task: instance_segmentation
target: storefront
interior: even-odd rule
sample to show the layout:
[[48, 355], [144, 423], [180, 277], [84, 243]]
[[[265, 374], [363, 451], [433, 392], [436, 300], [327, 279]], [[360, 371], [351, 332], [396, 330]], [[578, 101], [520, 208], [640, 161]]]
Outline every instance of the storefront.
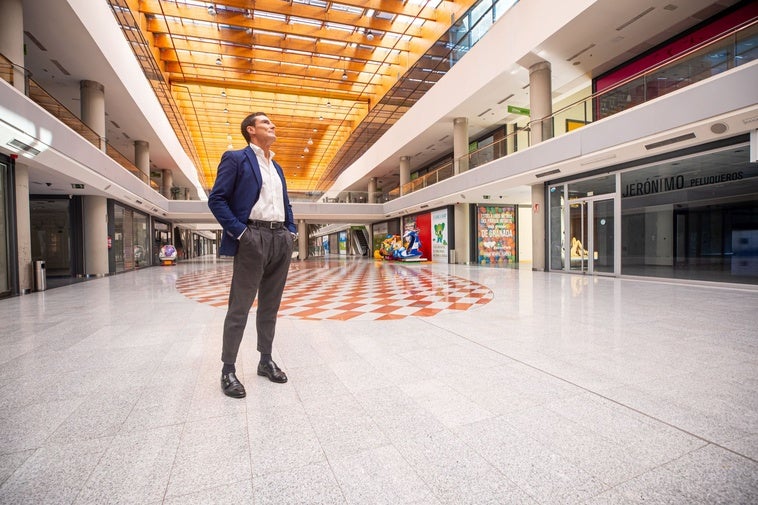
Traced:
[[12, 206], [12, 183], [11, 160], [0, 153], [0, 298], [13, 294], [15, 284], [13, 276], [12, 266], [17, 262], [10, 259], [15, 256], [12, 252], [12, 246], [15, 242], [13, 235], [12, 217], [14, 213]]
[[627, 275], [738, 283], [758, 284], [758, 166], [749, 162], [749, 138], [743, 136], [662, 157], [607, 169], [603, 173], [581, 179], [557, 181], [548, 184], [549, 218], [549, 265], [551, 270], [604, 275]]

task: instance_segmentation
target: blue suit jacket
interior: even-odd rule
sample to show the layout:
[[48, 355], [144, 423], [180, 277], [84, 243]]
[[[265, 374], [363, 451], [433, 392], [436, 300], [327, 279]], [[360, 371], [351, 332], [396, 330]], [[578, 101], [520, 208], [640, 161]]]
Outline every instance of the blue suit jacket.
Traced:
[[[235, 256], [239, 243], [237, 239], [243, 232], [247, 225], [251, 210], [259, 198], [262, 185], [262, 179], [259, 165], [256, 156], [251, 147], [247, 147], [241, 150], [227, 151], [223, 154], [218, 167], [216, 180], [209, 196], [208, 205], [211, 211], [224, 230], [219, 251], [220, 255]], [[281, 167], [274, 161], [274, 165], [281, 180], [283, 188], [285, 217], [285, 227], [292, 232], [296, 232], [291, 206], [289, 201], [285, 179]]]

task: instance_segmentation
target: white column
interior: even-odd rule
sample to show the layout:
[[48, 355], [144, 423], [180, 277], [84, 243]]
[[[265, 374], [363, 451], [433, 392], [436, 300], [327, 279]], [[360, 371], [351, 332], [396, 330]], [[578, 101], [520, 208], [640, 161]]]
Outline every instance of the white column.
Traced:
[[467, 171], [469, 166], [468, 152], [469, 146], [468, 123], [468, 119], [464, 117], [456, 117], [453, 122], [454, 126], [453, 137], [453, 148], [454, 170], [454, 174], [458, 174]]
[[410, 156], [401, 156], [400, 159], [399, 175], [400, 181], [400, 195], [406, 194], [406, 186], [410, 181]]
[[368, 203], [376, 203], [376, 178], [372, 176], [369, 180], [368, 185]]
[[18, 282], [19, 293], [28, 293], [32, 291], [34, 285], [33, 268], [31, 248], [31, 231], [30, 216], [29, 193], [29, 182], [28, 169], [25, 165], [19, 164], [17, 158], [14, 171], [15, 181], [16, 205], [17, 249], [19, 277]]
[[84, 261], [85, 275], [101, 276], [109, 273], [108, 251], [107, 244], [108, 235], [107, 226], [107, 201], [105, 197], [87, 195], [83, 197]]
[[308, 253], [308, 246], [309, 244], [307, 232], [307, 222], [302, 219], [298, 221], [298, 233], [299, 237], [298, 242], [298, 260], [306, 260]]
[[150, 160], [149, 143], [146, 141], [138, 140], [134, 142], [134, 153], [135, 165], [142, 173], [146, 175], [146, 180], [149, 185], [150, 177]]
[[105, 103], [104, 86], [98, 82], [86, 80], [80, 81], [81, 120], [95, 132], [100, 138], [100, 149], [106, 151]]
[[545, 270], [546, 267], [545, 248], [546, 229], [545, 224], [545, 190], [543, 184], [536, 184], [531, 186], [532, 216], [532, 266], [533, 270]]
[[0, 52], [15, 65], [13, 71], [13, 86], [18, 90], [25, 94], [25, 84], [23, 68], [25, 64], [24, 56], [23, 17], [23, 11], [22, 0], [0, 0]]
[[553, 137], [552, 118], [548, 117], [552, 114], [552, 97], [551, 74], [551, 66], [549, 62], [544, 61], [536, 64], [529, 67], [530, 87], [529, 85], [530, 105], [530, 116], [532, 121], [534, 121], [531, 125], [531, 146]]
[[466, 203], [456, 203], [454, 207], [455, 241], [455, 253], [456, 259], [455, 263], [460, 264], [470, 264], [470, 257], [469, 253], [471, 245], [470, 228], [470, 204]]
[[173, 172], [169, 169], [162, 169], [162, 178], [161, 193], [164, 197], [168, 199], [172, 199], [171, 188], [173, 185]]

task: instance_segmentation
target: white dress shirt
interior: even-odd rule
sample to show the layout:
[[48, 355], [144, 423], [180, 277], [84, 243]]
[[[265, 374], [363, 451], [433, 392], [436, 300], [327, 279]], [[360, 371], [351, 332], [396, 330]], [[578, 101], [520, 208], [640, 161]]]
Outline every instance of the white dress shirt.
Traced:
[[258, 146], [251, 143], [250, 146], [253, 150], [257, 158], [260, 169], [262, 180], [262, 185], [259, 199], [255, 204], [251, 212], [249, 219], [255, 220], [285, 222], [285, 215], [282, 182], [273, 163], [274, 152], [269, 150], [270, 158], [266, 158], [262, 149]]

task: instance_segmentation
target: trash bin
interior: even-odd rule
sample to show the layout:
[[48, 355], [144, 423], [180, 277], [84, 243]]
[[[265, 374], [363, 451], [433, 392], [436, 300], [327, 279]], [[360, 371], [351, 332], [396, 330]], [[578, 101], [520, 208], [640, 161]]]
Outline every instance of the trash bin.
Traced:
[[449, 250], [449, 263], [451, 264], [455, 264], [456, 262], [456, 254], [455, 250]]
[[35, 291], [42, 291], [46, 290], [46, 278], [45, 261], [39, 260], [34, 262], [35, 267], [34, 271], [34, 275]]

